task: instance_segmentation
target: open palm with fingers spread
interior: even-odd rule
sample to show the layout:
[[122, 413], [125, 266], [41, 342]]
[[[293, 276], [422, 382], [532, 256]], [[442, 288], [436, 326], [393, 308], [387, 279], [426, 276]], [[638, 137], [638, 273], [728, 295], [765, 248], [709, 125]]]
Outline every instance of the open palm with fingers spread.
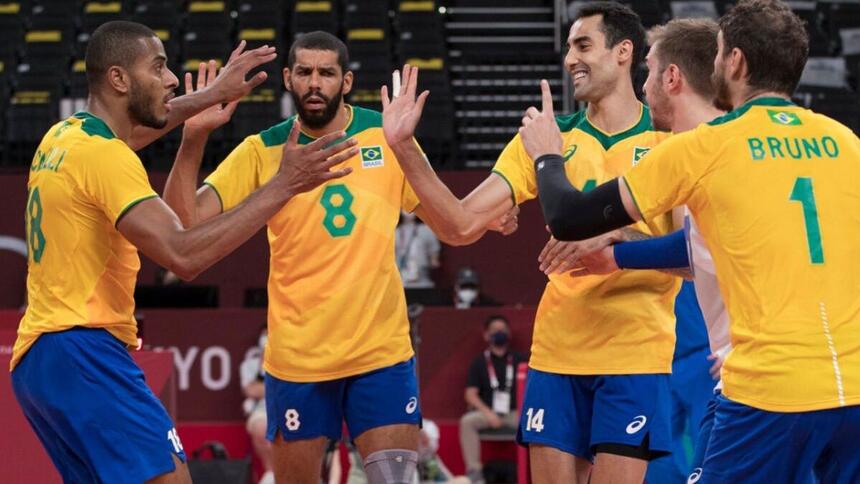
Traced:
[[399, 92], [393, 92], [390, 100], [387, 86], [381, 87], [381, 96], [383, 108], [383, 130], [386, 141], [391, 147], [400, 143], [411, 142], [416, 128], [421, 116], [429, 91], [426, 90], [416, 97], [418, 78], [418, 68], [405, 64], [401, 73], [401, 80]]
[[[185, 129], [207, 134], [229, 121], [238, 104], [239, 100], [235, 100], [226, 104], [216, 104], [211, 106], [185, 121]], [[217, 76], [217, 64], [213, 59], [207, 63], [200, 62], [198, 70], [196, 86], [196, 90], [200, 90], [212, 84], [215, 80]], [[185, 93], [189, 94], [195, 91], [191, 73], [186, 73], [184, 81], [185, 83]]]

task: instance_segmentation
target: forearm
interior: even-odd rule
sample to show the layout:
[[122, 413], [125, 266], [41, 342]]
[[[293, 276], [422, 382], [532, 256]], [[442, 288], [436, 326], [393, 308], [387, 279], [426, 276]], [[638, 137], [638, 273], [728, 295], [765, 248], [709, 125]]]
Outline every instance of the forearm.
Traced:
[[619, 243], [613, 247], [616, 262], [620, 269], [687, 269], [690, 265], [687, 248], [686, 238], [683, 230], [678, 230], [668, 235]]
[[545, 219], [554, 237], [559, 240], [584, 240], [628, 225], [634, 222], [624, 207], [616, 181], [605, 183], [585, 194], [572, 186], [565, 173], [563, 157], [556, 155], [544, 155], [537, 160], [535, 167], [541, 206]]
[[434, 231], [439, 239], [451, 245], [464, 245], [480, 238], [486, 230], [485, 225], [476, 220], [464, 206], [464, 202], [457, 198], [439, 178], [424, 155], [412, 139], [401, 144], [391, 146], [407, 179], [421, 202], [426, 222]]
[[206, 142], [208, 137], [208, 133], [197, 134], [185, 132], [174, 163], [167, 179], [163, 196], [164, 200], [180, 219], [184, 227], [189, 228], [198, 223], [197, 198], [196, 194], [198, 177]]
[[223, 101], [213, 89], [207, 87], [194, 92], [173, 98], [169, 103], [170, 107], [167, 118], [167, 124], [162, 129], [157, 129], [138, 126], [134, 130], [128, 144], [135, 151], [139, 150], [163, 136], [192, 116], [215, 104]]
[[178, 231], [169, 240], [169, 244], [176, 254], [176, 268], [169, 268], [183, 279], [192, 279], [241, 245], [262, 228], [271, 217], [288, 201], [292, 195], [274, 180], [253, 193], [234, 209], [212, 218], [190, 229]]

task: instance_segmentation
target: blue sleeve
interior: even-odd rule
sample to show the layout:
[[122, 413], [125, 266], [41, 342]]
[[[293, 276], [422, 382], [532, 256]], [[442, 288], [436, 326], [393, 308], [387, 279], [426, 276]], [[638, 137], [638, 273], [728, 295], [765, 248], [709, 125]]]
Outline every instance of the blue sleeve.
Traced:
[[614, 246], [614, 255], [618, 267], [624, 269], [661, 269], [686, 268], [690, 265], [685, 234], [683, 230], [678, 230], [668, 235], [637, 241], [624, 242]]

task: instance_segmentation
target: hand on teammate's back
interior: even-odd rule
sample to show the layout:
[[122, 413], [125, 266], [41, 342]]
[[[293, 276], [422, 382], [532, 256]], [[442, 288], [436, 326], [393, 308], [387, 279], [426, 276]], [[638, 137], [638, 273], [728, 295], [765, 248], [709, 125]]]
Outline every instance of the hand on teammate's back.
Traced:
[[[230, 120], [230, 119], [238, 104], [239, 99], [226, 104], [216, 104], [211, 106], [185, 121], [183, 135], [207, 135]], [[210, 60], [208, 64], [200, 62], [197, 75], [196, 90], [198, 91], [212, 85], [217, 77], [217, 66], [214, 60]], [[192, 80], [192, 73], [185, 73], [185, 94], [192, 94], [195, 90]]]
[[256, 67], [274, 60], [277, 56], [275, 47], [271, 47], [266, 45], [249, 51], [244, 51], [246, 43], [243, 39], [232, 53], [228, 61], [221, 69], [217, 76], [209, 87], [219, 93], [218, 97], [225, 103], [237, 101], [248, 94], [267, 79], [267, 74], [263, 71], [257, 73], [250, 79], [246, 79], [249, 72]]
[[[426, 90], [416, 97], [418, 78], [418, 68], [406, 64], [403, 68], [399, 87], [395, 84], [392, 90], [393, 98], [389, 99], [387, 86], [381, 86], [381, 97], [383, 109], [383, 129], [386, 142], [391, 146], [406, 142], [411, 142], [417, 125], [420, 120], [424, 104], [430, 92]], [[397, 76], [396, 70], [393, 76]]]
[[346, 176], [353, 170], [347, 167], [336, 170], [331, 170], [332, 168], [358, 153], [357, 141], [352, 138], [341, 141], [336, 144], [330, 144], [346, 135], [344, 131], [338, 131], [327, 134], [308, 144], [304, 145], [297, 144], [301, 127], [297, 117], [294, 122], [287, 141], [284, 145], [277, 179], [290, 194], [297, 194], [311, 190], [328, 181]]
[[532, 160], [536, 160], [541, 156], [548, 154], [561, 154], [562, 142], [560, 131], [554, 117], [551, 92], [547, 80], [541, 80], [542, 104], [542, 110], [538, 111], [535, 107], [529, 107], [522, 119], [522, 126], [519, 130], [523, 145]]

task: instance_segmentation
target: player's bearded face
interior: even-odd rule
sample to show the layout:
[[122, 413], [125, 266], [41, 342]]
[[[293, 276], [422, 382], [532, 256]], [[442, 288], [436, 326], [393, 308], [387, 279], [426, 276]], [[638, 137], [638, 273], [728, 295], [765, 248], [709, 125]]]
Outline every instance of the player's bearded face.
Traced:
[[145, 54], [140, 57], [133, 68], [129, 70], [129, 88], [128, 93], [129, 99], [128, 110], [130, 118], [136, 123], [151, 128], [160, 129], [167, 125], [169, 108], [168, 103], [174, 96], [174, 90], [178, 84], [178, 80], [166, 65], [166, 55], [161, 41], [155, 37], [142, 40], [146, 46], [144, 50]]
[[712, 75], [712, 83], [715, 89], [716, 94], [714, 104], [717, 108], [728, 111], [733, 109], [731, 98], [731, 94], [728, 82], [726, 78], [724, 47], [722, 36], [722, 31], [718, 35], [718, 51], [714, 63], [714, 71]]
[[334, 94], [329, 97], [319, 89], [310, 89], [306, 92], [301, 94], [294, 89], [289, 90], [299, 116], [304, 124], [313, 129], [320, 129], [327, 125], [336, 115], [343, 98], [343, 80]]
[[651, 114], [652, 124], [656, 130], [670, 131], [672, 123], [672, 109], [669, 97], [662, 85], [665, 68], [658, 59], [656, 52], [656, 43], [651, 49], [646, 61], [649, 73], [643, 88]]
[[131, 87], [129, 91], [129, 104], [128, 108], [129, 114], [133, 121], [143, 126], [156, 129], [160, 129], [167, 125], [167, 111], [163, 106], [170, 97], [164, 95], [160, 85], [147, 87], [141, 82], [132, 80]]

